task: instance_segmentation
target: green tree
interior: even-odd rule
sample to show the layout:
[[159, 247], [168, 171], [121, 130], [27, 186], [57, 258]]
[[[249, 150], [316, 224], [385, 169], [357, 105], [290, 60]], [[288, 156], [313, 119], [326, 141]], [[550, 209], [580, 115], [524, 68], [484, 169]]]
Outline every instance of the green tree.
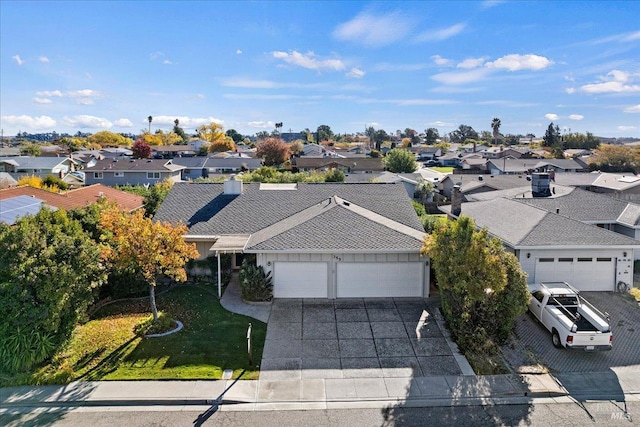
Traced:
[[555, 125], [555, 127], [552, 121], [548, 126], [544, 136], [542, 145], [548, 147], [552, 147], [560, 145], [561, 141], [561, 136], [559, 126]]
[[298, 140], [293, 141], [289, 146], [290, 153], [294, 155], [297, 155], [303, 152], [304, 146], [304, 145], [303, 141], [298, 139]]
[[479, 139], [479, 135], [472, 127], [467, 125], [461, 124], [458, 128], [450, 133], [450, 137], [452, 142], [457, 143], [463, 143], [469, 139], [475, 139], [475, 140]]
[[406, 128], [404, 132], [404, 137], [409, 138], [412, 146], [418, 145], [420, 142], [420, 137], [418, 136], [418, 132], [415, 130], [410, 128]]
[[325, 182], [344, 182], [345, 178], [345, 174], [342, 171], [338, 169], [333, 168], [325, 172]]
[[392, 172], [397, 173], [410, 173], [415, 171], [418, 167], [414, 154], [409, 151], [402, 149], [393, 149], [386, 155], [385, 160], [385, 164], [387, 169]]
[[102, 211], [100, 218], [100, 226], [104, 233], [103, 238], [108, 244], [105, 251], [106, 257], [109, 261], [120, 270], [135, 271], [138, 277], [148, 283], [150, 302], [154, 322], [158, 320], [158, 313], [155, 298], [155, 289], [158, 279], [164, 276], [168, 277], [178, 282], [182, 282], [186, 280], [185, 264], [192, 259], [196, 259], [199, 255], [194, 244], [185, 242], [183, 237], [187, 231], [187, 227], [183, 225], [174, 226], [169, 223], [154, 222], [140, 211], [132, 213], [123, 212], [116, 207], [112, 207]]
[[452, 334], [464, 352], [485, 348], [488, 340], [500, 345], [504, 342], [513, 327], [516, 316], [526, 310], [529, 297], [525, 275], [514, 255], [505, 251], [500, 241], [490, 237], [486, 229], [478, 230], [470, 217], [461, 216], [457, 221], [450, 221], [436, 231], [426, 237], [422, 253], [430, 255], [435, 271], [440, 291], [442, 310]]
[[264, 165], [269, 166], [273, 166], [280, 165], [289, 158], [289, 147], [281, 138], [269, 137], [259, 143], [256, 149], [256, 157], [264, 159], [263, 160]]
[[0, 223], [0, 315], [0, 370], [11, 371], [26, 370], [49, 358], [67, 342], [77, 322], [85, 316], [87, 307], [93, 300], [93, 291], [103, 283], [106, 277], [101, 261], [100, 247], [84, 232], [78, 222], [70, 218], [64, 210], [54, 211], [44, 208], [37, 215], [24, 217], [12, 226]]
[[428, 128], [425, 133], [426, 133], [426, 144], [431, 145], [435, 144], [440, 137], [438, 130], [439, 129], [433, 128]]
[[40, 144], [31, 142], [25, 142], [20, 145], [20, 154], [28, 156], [37, 157], [41, 155], [41, 148]]
[[244, 136], [236, 131], [235, 129], [229, 129], [226, 131], [226, 135], [232, 139], [235, 144], [237, 144], [241, 142], [244, 138]]
[[499, 138], [500, 138], [500, 134], [499, 130], [501, 126], [501, 120], [498, 118], [493, 118], [491, 124], [493, 140], [494, 145]]
[[389, 141], [390, 139], [389, 135], [382, 129], [380, 129], [376, 131], [375, 130], [374, 139], [376, 150], [380, 151], [383, 143]]
[[328, 125], [319, 125], [317, 129], [317, 138], [318, 142], [326, 141], [330, 141], [333, 137], [333, 133], [331, 129]]
[[186, 143], [187, 142], [189, 138], [188, 137], [185, 133], [183, 129], [179, 126], [179, 119], [176, 118], [174, 122], [173, 133], [174, 133], [180, 137], [182, 143]]

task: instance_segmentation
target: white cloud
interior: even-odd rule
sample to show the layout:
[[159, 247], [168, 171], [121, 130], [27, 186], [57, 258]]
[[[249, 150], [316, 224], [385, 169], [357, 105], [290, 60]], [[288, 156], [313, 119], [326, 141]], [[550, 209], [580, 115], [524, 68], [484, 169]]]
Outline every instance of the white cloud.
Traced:
[[637, 32], [630, 33], [623, 36], [621, 40], [622, 41], [626, 42], [631, 41], [640, 40], [640, 31], [635, 31]]
[[481, 7], [485, 9], [494, 7], [500, 4], [505, 3], [506, 0], [485, 0], [481, 2]]
[[551, 113], [546, 113], [544, 117], [549, 120], [550, 120], [554, 121], [559, 119], [559, 116], [557, 114]]
[[571, 94], [575, 93], [576, 89], [572, 87], [568, 88], [566, 88], [565, 91], [567, 94]]
[[272, 89], [278, 86], [275, 82], [268, 80], [257, 80], [241, 78], [230, 78], [222, 82], [222, 85], [228, 87], [250, 88], [253, 89]]
[[65, 92], [65, 96], [72, 98], [80, 98], [99, 97], [101, 96], [100, 92], [95, 91], [90, 89], [85, 89], [81, 90], [69, 91]]
[[637, 105], [628, 107], [623, 110], [626, 113], [640, 113], [640, 104]]
[[132, 127], [133, 125], [133, 124], [130, 120], [125, 118], [123, 118], [116, 120], [114, 123], [115, 126], [122, 127]]
[[39, 59], [40, 62], [43, 63], [48, 63], [50, 62], [48, 58], [49, 57], [44, 56], [40, 56]]
[[333, 32], [333, 37], [343, 41], [351, 41], [371, 47], [379, 47], [389, 45], [406, 37], [415, 25], [415, 20], [409, 17], [396, 12], [387, 13], [378, 15], [364, 11], [351, 20], [337, 26]]
[[57, 123], [54, 119], [48, 116], [42, 116], [36, 117], [25, 115], [16, 116], [14, 115], [10, 115], [8, 116], [2, 116], [2, 121], [8, 124], [18, 126], [39, 130], [42, 129], [50, 129], [55, 127]]
[[375, 65], [372, 69], [375, 71], [381, 71], [385, 72], [392, 71], [418, 71], [429, 67], [431, 65], [427, 63], [417, 63], [413, 64], [405, 63], [406, 64], [399, 63], [395, 63], [383, 62]]
[[168, 65], [173, 65], [173, 62], [169, 60], [166, 60], [166, 58], [163, 62], [163, 64]]
[[572, 120], [578, 120], [576, 121], [583, 120], [584, 116], [582, 115], [576, 114], [572, 114], [567, 117]]
[[466, 28], [466, 24], [459, 23], [454, 25], [444, 28], [436, 30], [423, 32], [418, 35], [415, 40], [419, 42], [432, 41], [439, 41], [448, 39], [462, 32]]
[[436, 74], [430, 77], [434, 80], [443, 84], [449, 85], [464, 84], [475, 82], [483, 80], [486, 76], [488, 74], [489, 70], [482, 68], [465, 71], [457, 71], [447, 72]]
[[584, 92], [593, 94], [602, 93], [629, 93], [640, 92], [640, 84], [632, 84], [637, 76], [624, 71], [617, 70], [613, 70], [605, 76], [600, 77], [600, 82], [584, 85], [580, 87], [580, 90]]
[[637, 127], [635, 126], [628, 126], [620, 125], [622, 126], [618, 126], [617, 129], [623, 131], [631, 131], [637, 129]]
[[481, 67], [484, 63], [486, 59], [483, 57], [479, 57], [481, 58], [468, 58], [457, 64], [456, 68], [470, 69], [475, 68]]
[[495, 68], [506, 69], [510, 71], [529, 70], [541, 70], [551, 66], [554, 62], [543, 56], [532, 54], [521, 55], [517, 54], [509, 54], [511, 55], [506, 55], [492, 62], [487, 62], [485, 65], [489, 68]]
[[13, 58], [19, 66], [23, 65], [24, 63], [24, 62], [20, 57], [19, 55], [15, 55], [11, 57]]
[[483, 89], [482, 87], [467, 87], [445, 86], [438, 86], [430, 90], [431, 92], [440, 93], [472, 93], [477, 92]]
[[[159, 115], [157, 116], [153, 116], [152, 124], [161, 126], [163, 125], [173, 127], [177, 118], [178, 118], [180, 126], [184, 128], [187, 127], [197, 127], [205, 124], [216, 123], [223, 124], [224, 121], [211, 116], [207, 117], [196, 118], [185, 116], [179, 116]], [[142, 123], [149, 123], [145, 118]]]
[[52, 100], [48, 98], [34, 97], [33, 100], [35, 103], [40, 104], [48, 104], [52, 103]]
[[275, 124], [274, 122], [270, 121], [252, 121], [247, 123], [248, 126], [253, 128], [266, 129], [270, 129], [274, 128]]
[[334, 71], [340, 71], [345, 69], [345, 65], [341, 60], [335, 59], [331, 59], [321, 60], [317, 59], [315, 53], [311, 52], [304, 54], [297, 51], [291, 51], [290, 53], [279, 51], [272, 52], [272, 56], [277, 59], [281, 59], [285, 62], [294, 65], [309, 69], [318, 70], [326, 69]]
[[236, 52], [236, 54], [241, 55], [243, 53], [241, 49], [237, 49]]
[[366, 74], [365, 71], [359, 69], [354, 67], [346, 74], [348, 77], [360, 79], [361, 78]]
[[435, 127], [452, 127], [456, 126], [452, 123], [441, 121], [437, 121], [429, 123], [428, 122], [428, 126]]
[[76, 98], [75, 102], [80, 105], [94, 105], [94, 100], [90, 98]]
[[53, 90], [55, 91], [42, 91], [36, 92], [36, 95], [40, 97], [61, 97], [63, 96], [61, 91], [57, 90]]
[[452, 64], [452, 61], [449, 59], [444, 58], [439, 55], [433, 55], [431, 57], [437, 65], [443, 66], [447, 66]]
[[200, 93], [199, 93], [195, 95], [197, 96], [196, 97], [200, 99], [205, 99], [205, 95]]
[[63, 116], [63, 122], [67, 125], [72, 127], [81, 128], [88, 128], [109, 129], [114, 125], [110, 121], [105, 118], [98, 117], [89, 115], [77, 115], [75, 116]]

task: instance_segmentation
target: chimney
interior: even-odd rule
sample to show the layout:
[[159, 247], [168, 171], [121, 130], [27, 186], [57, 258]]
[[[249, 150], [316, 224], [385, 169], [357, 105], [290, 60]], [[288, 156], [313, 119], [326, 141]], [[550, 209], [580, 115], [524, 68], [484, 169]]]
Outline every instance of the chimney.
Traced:
[[460, 215], [461, 211], [462, 195], [460, 189], [460, 185], [454, 185], [452, 189], [451, 198], [451, 214], [456, 217]]
[[243, 190], [243, 182], [240, 180], [236, 180], [235, 174], [232, 174], [229, 179], [224, 182], [224, 195], [238, 195], [242, 194]]

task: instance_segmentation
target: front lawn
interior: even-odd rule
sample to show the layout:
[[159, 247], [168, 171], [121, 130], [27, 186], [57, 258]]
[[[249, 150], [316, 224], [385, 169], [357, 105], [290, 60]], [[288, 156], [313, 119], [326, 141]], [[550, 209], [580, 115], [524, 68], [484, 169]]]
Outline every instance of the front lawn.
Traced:
[[[224, 369], [232, 369], [234, 379], [246, 368], [242, 379], [257, 379], [267, 325], [260, 321], [226, 311], [214, 295], [205, 289], [196, 286], [182, 285], [157, 297], [158, 309], [166, 315], [183, 323], [184, 330], [162, 338], [142, 338], [134, 334], [134, 327], [148, 319], [150, 315], [148, 299], [111, 304], [98, 311], [89, 322], [77, 327], [67, 349], [55, 356], [51, 363], [26, 376], [2, 378], [2, 385], [31, 384], [63, 384], [71, 381], [114, 380], [208, 379], [220, 379]], [[249, 367], [246, 336], [248, 323], [252, 323], [253, 365]]]
[[454, 167], [448, 167], [437, 166], [433, 167], [428, 167], [431, 169], [438, 172], [446, 174], [453, 173]]

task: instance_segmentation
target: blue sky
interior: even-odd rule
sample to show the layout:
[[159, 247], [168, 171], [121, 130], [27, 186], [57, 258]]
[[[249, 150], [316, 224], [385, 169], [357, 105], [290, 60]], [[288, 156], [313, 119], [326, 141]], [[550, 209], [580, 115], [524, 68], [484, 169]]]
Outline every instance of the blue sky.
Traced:
[[0, 2], [0, 124], [6, 136], [21, 131], [96, 132], [102, 130], [137, 133], [147, 128], [147, 116], [154, 116], [152, 128], [170, 129], [176, 117], [189, 134], [202, 123], [219, 122], [244, 134], [273, 130], [275, 122], [283, 122], [283, 132], [328, 125], [337, 133], [363, 131], [367, 125], [389, 131], [437, 127], [442, 135], [465, 123], [478, 131], [489, 130], [493, 116], [502, 119], [501, 133], [541, 135], [552, 120], [567, 132], [587, 132], [609, 137], [640, 136], [640, 1], [523, 2], [517, 1], [329, 2], [158, 2], [4, 1]]

